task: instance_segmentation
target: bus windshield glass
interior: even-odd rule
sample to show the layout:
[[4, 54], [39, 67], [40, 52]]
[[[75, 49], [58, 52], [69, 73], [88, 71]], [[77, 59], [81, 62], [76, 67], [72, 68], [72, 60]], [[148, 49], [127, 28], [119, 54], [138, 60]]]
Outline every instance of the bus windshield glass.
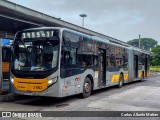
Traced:
[[58, 61], [58, 57], [59, 41], [58, 36], [53, 36], [51, 35], [55, 32], [54, 31], [38, 32], [40, 31], [34, 32], [36, 31], [28, 32], [23, 33], [23, 32], [17, 34], [14, 44], [13, 59], [13, 69], [23, 71], [47, 71], [57, 67]]

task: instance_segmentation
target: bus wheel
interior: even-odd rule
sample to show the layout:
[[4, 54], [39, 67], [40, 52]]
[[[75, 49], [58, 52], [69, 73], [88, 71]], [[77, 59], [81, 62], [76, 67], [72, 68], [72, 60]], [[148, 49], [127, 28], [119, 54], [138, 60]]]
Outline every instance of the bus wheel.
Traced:
[[141, 81], [142, 83], [144, 80], [144, 72], [142, 72]]
[[122, 87], [124, 83], [124, 79], [122, 74], [120, 74], [118, 87], [121, 88]]
[[92, 87], [91, 80], [87, 77], [86, 77], [84, 82], [83, 89], [82, 97], [85, 98], [89, 97], [91, 93], [92, 89]]

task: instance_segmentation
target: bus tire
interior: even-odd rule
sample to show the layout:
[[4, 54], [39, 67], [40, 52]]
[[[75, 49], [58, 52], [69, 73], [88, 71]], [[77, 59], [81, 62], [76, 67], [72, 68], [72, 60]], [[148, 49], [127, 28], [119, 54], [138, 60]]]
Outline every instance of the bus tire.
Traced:
[[83, 88], [82, 97], [85, 98], [89, 97], [91, 94], [92, 88], [92, 84], [90, 78], [86, 77], [84, 81]]
[[120, 74], [118, 87], [120, 88], [123, 87], [124, 81], [123, 75], [121, 74]]
[[144, 72], [142, 72], [141, 81], [142, 83], [144, 80]]

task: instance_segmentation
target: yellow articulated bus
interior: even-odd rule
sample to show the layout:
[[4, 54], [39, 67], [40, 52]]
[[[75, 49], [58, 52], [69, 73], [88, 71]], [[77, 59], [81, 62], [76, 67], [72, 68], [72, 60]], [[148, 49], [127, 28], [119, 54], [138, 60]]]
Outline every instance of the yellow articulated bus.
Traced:
[[16, 94], [27, 95], [40, 96], [63, 97], [72, 95], [77, 94], [82, 94], [83, 97], [88, 97], [91, 93], [94, 90], [116, 85], [122, 87], [124, 83], [126, 83], [134, 81], [139, 80], [143, 81], [146, 76], [147, 78], [150, 74], [149, 68], [150, 66], [150, 56], [149, 52], [136, 48], [132, 47], [128, 47], [118, 44], [112, 42], [106, 39], [88, 35], [75, 31], [66, 28], [56, 27], [43, 27], [39, 28], [36, 28], [24, 30], [17, 33], [14, 41], [13, 48], [10, 80], [11, 80], [12, 91]]
[[9, 46], [2, 46], [2, 67], [3, 79], [5, 79], [9, 80], [10, 78], [10, 69], [9, 71], [10, 67], [11, 53], [11, 47]]

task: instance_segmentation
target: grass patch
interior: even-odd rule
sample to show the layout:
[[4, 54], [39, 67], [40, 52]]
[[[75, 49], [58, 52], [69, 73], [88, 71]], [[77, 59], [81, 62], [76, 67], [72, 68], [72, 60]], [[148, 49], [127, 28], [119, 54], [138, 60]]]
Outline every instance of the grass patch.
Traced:
[[150, 66], [150, 71], [153, 72], [160, 72], [160, 66]]

